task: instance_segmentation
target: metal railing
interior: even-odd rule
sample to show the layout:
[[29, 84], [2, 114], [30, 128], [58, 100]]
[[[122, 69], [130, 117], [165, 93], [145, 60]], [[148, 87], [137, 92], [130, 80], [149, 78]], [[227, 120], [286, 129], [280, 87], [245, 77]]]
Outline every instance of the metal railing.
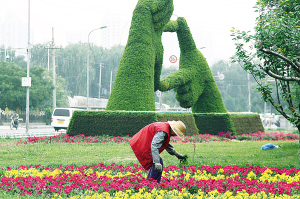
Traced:
[[4, 132], [0, 133], [0, 138], [20, 138], [35, 137], [52, 136], [61, 135], [59, 134], [63, 134], [67, 133], [65, 131], [57, 132], [56, 131], [52, 132], [28, 132], [27, 135], [25, 131], [12, 131], [10, 132]]

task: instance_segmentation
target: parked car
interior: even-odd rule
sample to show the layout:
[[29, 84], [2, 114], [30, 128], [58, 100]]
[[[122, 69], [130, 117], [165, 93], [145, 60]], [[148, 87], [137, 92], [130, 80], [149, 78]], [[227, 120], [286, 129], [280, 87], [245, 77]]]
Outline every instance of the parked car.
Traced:
[[68, 108], [55, 108], [52, 114], [51, 122], [51, 126], [53, 126], [56, 132], [57, 131], [61, 129], [67, 129], [73, 114], [75, 110], [79, 110], [80, 109]]

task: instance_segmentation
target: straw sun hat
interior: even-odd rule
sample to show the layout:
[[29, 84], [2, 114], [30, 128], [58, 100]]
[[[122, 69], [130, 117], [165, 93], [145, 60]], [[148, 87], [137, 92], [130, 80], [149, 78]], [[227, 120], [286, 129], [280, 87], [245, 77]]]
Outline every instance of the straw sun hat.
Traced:
[[178, 137], [182, 139], [183, 141], [184, 139], [184, 132], [186, 129], [186, 128], [185, 124], [181, 121], [168, 121], [168, 122], [170, 125], [172, 129]]

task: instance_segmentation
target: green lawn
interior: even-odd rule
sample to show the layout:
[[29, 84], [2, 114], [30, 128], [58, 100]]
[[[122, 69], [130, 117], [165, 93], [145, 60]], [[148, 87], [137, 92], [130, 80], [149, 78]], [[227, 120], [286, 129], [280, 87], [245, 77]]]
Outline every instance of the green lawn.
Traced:
[[[68, 165], [72, 164], [80, 166], [97, 164], [103, 162], [106, 166], [113, 163], [125, 165], [139, 164], [129, 144], [130, 143], [99, 143], [95, 144], [81, 143], [40, 143], [36, 144], [17, 145], [13, 146], [8, 145], [0, 147], [0, 168], [11, 167], [15, 168], [21, 165], [27, 166], [40, 164], [44, 166], [51, 166], [56, 167], [60, 165]], [[189, 155], [189, 164], [196, 165], [208, 165], [212, 166], [216, 165], [225, 166], [230, 165], [245, 166], [246, 164], [253, 165], [258, 165], [267, 167], [288, 168], [299, 168], [299, 158], [298, 154], [299, 146], [299, 141], [270, 141], [266, 142], [222, 142], [200, 143], [196, 143], [196, 149], [194, 155], [194, 144], [173, 144], [176, 150], [181, 153]], [[169, 155], [165, 150], [161, 155], [164, 161], [164, 166], [178, 165], [179, 162], [176, 157]], [[261, 146], [271, 142], [276, 145], [280, 144], [283, 148], [266, 151], [260, 150]], [[12, 139], [7, 140], [0, 139], [1, 144], [13, 142]]]

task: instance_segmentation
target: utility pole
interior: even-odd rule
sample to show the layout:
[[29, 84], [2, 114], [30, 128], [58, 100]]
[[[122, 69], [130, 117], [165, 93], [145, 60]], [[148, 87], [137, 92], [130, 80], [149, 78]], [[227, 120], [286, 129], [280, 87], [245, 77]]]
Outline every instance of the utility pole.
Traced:
[[56, 80], [55, 65], [55, 50], [54, 45], [55, 47], [54, 40], [54, 27], [52, 27], [52, 57], [53, 73], [53, 87], [54, 85], [53, 92], [53, 111], [56, 107], [56, 86], [55, 88], [56, 84]]
[[48, 50], [48, 72], [49, 70], [50, 64], [49, 60], [50, 62], [49, 55], [49, 51], [51, 48], [52, 52], [52, 59], [53, 75], [53, 87], [54, 85], [53, 94], [53, 111], [56, 107], [56, 72], [55, 68], [56, 70], [55, 61], [55, 51], [56, 49], [60, 49], [63, 47], [56, 47], [54, 41], [54, 27], [52, 27], [52, 39], [50, 47], [47, 44], [47, 47], [43, 46]]
[[112, 85], [112, 72], [111, 70], [110, 83], [110, 93], [111, 95]]
[[47, 65], [47, 69], [49, 73], [50, 64], [49, 59], [49, 48], [47, 49], [48, 53], [47, 51], [48, 58], [47, 62], [48, 60]]
[[99, 81], [99, 93], [98, 97], [100, 100], [101, 86], [101, 73], [103, 65], [102, 67], [102, 64], [104, 63], [100, 63], [100, 68]]
[[[30, 0], [28, 0], [28, 41], [27, 58], [27, 76], [28, 80], [30, 76], [30, 60], [31, 54], [30, 37]], [[29, 87], [31, 86], [27, 85], [26, 102], [26, 134], [28, 134], [29, 126]]]

